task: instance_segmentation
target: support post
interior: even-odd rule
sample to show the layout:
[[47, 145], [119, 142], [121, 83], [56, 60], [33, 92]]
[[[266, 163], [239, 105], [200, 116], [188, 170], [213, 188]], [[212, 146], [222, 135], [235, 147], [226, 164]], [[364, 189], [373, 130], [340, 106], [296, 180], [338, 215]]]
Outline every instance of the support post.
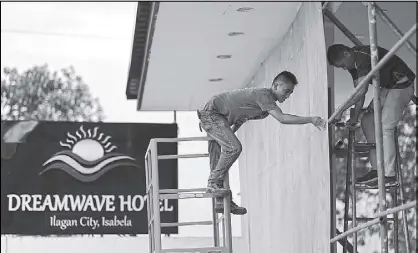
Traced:
[[[224, 236], [226, 245], [224, 246], [230, 251], [227, 253], [233, 253], [232, 246], [232, 234], [231, 213], [231, 205], [232, 195], [228, 194], [228, 195], [224, 197], [224, 216], [225, 232]], [[228, 190], [230, 190], [229, 178], [229, 174], [228, 171], [225, 175], [224, 182], [224, 188]]]
[[[377, 166], [378, 175], [379, 197], [379, 206], [380, 212], [384, 212], [386, 209], [386, 197], [384, 164], [382, 122], [381, 112], [380, 89], [380, 79], [379, 72], [376, 72], [372, 80], [374, 88], [374, 100], [373, 98], [374, 108], [375, 136], [376, 140]], [[379, 61], [378, 54], [377, 36], [376, 17], [376, 11], [374, 2], [368, 2], [368, 9], [369, 32], [370, 40], [371, 66], [374, 69]], [[388, 253], [387, 221], [386, 217], [383, 217], [380, 223], [381, 251], [381, 253]]]
[[[404, 191], [403, 177], [401, 167], [401, 163], [399, 153], [399, 152], [398, 131], [396, 129], [395, 136], [395, 147], [397, 151], [396, 160], [396, 165], [398, 165], [394, 168], [397, 169], [398, 180], [399, 184], [399, 198], [401, 205], [405, 204]], [[403, 210], [402, 213], [402, 219], [404, 234], [406, 250], [406, 253], [411, 253], [410, 240], [408, 228], [407, 214], [407, 210]]]
[[[352, 159], [351, 160], [352, 153], [354, 136], [352, 135], [354, 134], [352, 130], [349, 130], [349, 134], [348, 139], [349, 140], [347, 152], [348, 152], [347, 157], [346, 177], [345, 184], [345, 196], [344, 203], [345, 203], [344, 210], [344, 222], [343, 226], [344, 232], [348, 230], [349, 211], [350, 189], [351, 167], [353, 166], [351, 165]], [[343, 249], [343, 253], [346, 253], [347, 245], [348, 241], [346, 239], [344, 242]]]
[[159, 176], [158, 155], [157, 144], [158, 144], [155, 140], [151, 140], [151, 149], [152, 177], [151, 176], [152, 184], [152, 205], [154, 217], [153, 222], [154, 238], [154, 245], [156, 253], [160, 253], [162, 249], [161, 238], [161, 223], [160, 216], [159, 193]]
[[[356, 165], [355, 146], [356, 140], [355, 142], [356, 137], [354, 129], [349, 129], [351, 138], [349, 138], [349, 145], [348, 149], [349, 153], [347, 159], [349, 159], [350, 168], [351, 172], [351, 181], [352, 213], [352, 227], [356, 227], [357, 226], [357, 222], [356, 217], [357, 219], [356, 204], [356, 185], [355, 187], [356, 179], [356, 175], [355, 171]], [[356, 231], [353, 235], [353, 253], [357, 253], [357, 233]], [[351, 119], [354, 113], [354, 109], [350, 109], [350, 117]]]
[[323, 9], [323, 14], [337, 26], [341, 31], [344, 34], [357, 46], [359, 46], [363, 45], [363, 43], [355, 37], [355, 35], [351, 33], [347, 27], [345, 27], [343, 23], [337, 18], [327, 9]]
[[[394, 213], [393, 216], [394, 221], [393, 226], [393, 237], [394, 253], [399, 253], [399, 220], [398, 213]], [[393, 191], [392, 195], [393, 201], [392, 199], [393, 207], [394, 207], [398, 206], [398, 202], [397, 197], [398, 192], [397, 188], [394, 188]]]
[[220, 246], [219, 229], [219, 223], [217, 222], [218, 218], [218, 216], [215, 210], [215, 198], [213, 198], [212, 201], [212, 213], [213, 227], [214, 245], [215, 247], [219, 247]]

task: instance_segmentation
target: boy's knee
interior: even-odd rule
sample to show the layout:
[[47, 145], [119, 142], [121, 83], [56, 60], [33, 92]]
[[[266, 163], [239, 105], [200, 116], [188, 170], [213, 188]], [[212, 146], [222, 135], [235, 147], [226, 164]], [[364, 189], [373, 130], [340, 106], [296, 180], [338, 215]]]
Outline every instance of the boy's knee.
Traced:
[[230, 153], [235, 155], [239, 155], [242, 151], [242, 145], [239, 143], [234, 144], [232, 147], [231, 145]]

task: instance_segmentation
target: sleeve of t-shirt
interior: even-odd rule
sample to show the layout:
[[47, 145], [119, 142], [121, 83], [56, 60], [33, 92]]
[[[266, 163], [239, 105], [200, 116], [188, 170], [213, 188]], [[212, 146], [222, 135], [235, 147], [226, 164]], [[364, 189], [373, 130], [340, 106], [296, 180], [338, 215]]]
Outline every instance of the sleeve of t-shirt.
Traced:
[[271, 94], [264, 92], [260, 92], [257, 97], [257, 103], [263, 112], [264, 111], [268, 111], [274, 109], [278, 107], [274, 99], [273, 99]]

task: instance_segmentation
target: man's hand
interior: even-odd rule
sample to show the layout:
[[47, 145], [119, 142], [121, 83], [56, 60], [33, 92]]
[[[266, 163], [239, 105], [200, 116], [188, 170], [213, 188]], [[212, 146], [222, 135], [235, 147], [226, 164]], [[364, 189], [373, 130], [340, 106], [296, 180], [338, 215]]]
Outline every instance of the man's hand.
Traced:
[[342, 112], [338, 114], [337, 114], [334, 119], [329, 123], [331, 124], [335, 124], [341, 121], [342, 117], [343, 117], [343, 113]]
[[318, 130], [321, 130], [326, 128], [326, 121], [321, 118], [322, 117], [318, 117], [314, 116], [316, 117], [311, 117], [311, 122], [314, 126], [318, 128]]
[[358, 122], [352, 122], [350, 119], [347, 123], [346, 121], [346, 128], [351, 130], [355, 130], [356, 129], [360, 126]]

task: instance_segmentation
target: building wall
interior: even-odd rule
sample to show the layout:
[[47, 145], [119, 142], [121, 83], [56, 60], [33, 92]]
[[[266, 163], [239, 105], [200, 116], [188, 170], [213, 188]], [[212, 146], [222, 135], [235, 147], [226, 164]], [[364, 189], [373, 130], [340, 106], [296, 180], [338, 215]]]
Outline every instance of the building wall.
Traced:
[[[248, 208], [248, 213], [243, 220], [243, 235], [248, 241], [250, 253], [299, 252], [326, 253], [330, 251], [330, 185], [328, 142], [328, 131], [319, 131], [311, 125], [298, 126], [282, 125], [269, 116], [266, 120], [247, 122], [239, 133], [244, 148], [239, 162], [240, 166], [242, 204]], [[283, 39], [264, 62], [248, 86], [255, 87], [269, 87], [275, 75], [284, 70], [289, 70], [297, 76], [299, 83], [290, 99], [280, 106], [285, 113], [300, 115], [317, 115], [327, 119], [327, 69], [323, 21], [320, 2], [304, 2], [293, 24]]]

